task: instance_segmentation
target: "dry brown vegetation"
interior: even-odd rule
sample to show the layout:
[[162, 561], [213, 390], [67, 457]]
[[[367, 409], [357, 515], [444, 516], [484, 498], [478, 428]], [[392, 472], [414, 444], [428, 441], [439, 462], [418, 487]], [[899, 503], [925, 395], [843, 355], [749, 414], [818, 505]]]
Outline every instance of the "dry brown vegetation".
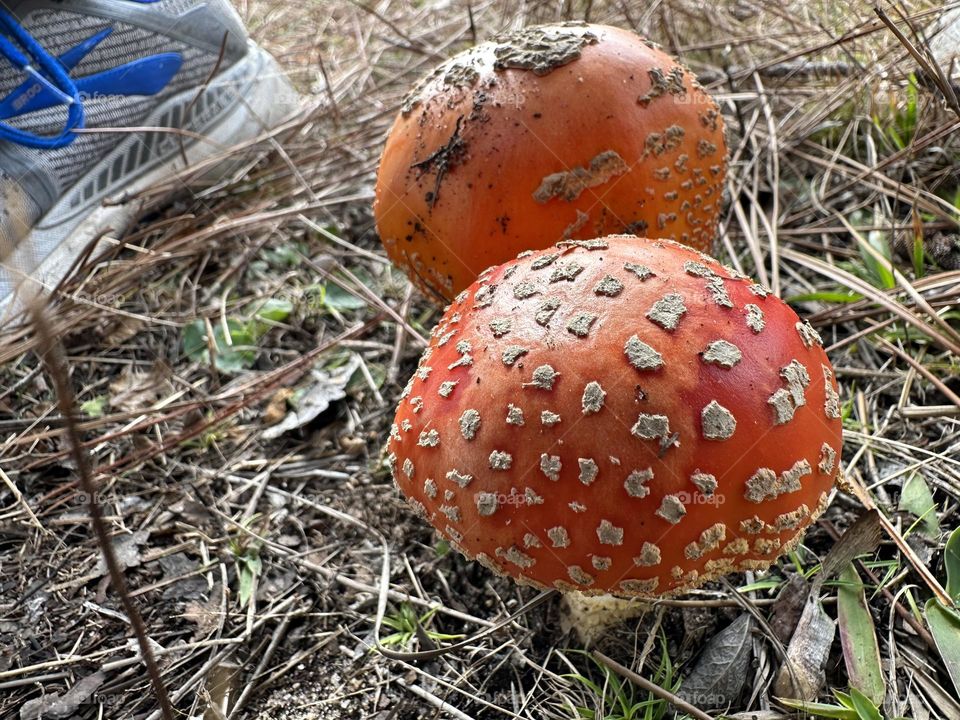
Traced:
[[[93, 258], [50, 304], [47, 316], [61, 342], [104, 517], [132, 599], [142, 615], [170, 697], [182, 716], [214, 718], [480, 718], [671, 717], [675, 707], [603, 668], [563, 622], [560, 599], [518, 587], [453, 554], [399, 499], [381, 454], [396, 399], [439, 313], [385, 261], [371, 222], [372, 181], [381, 144], [404, 91], [432, 65], [470, 44], [524, 24], [567, 18], [631, 27], [684, 59], [721, 104], [729, 131], [731, 170], [718, 256], [788, 298], [821, 331], [843, 388], [845, 483], [800, 549], [763, 576], [743, 576], [652, 606], [598, 638], [594, 647], [675, 696], [685, 696], [705, 717], [792, 718], [776, 679], [786, 660], [826, 654], [825, 677], [812, 675], [804, 690], [826, 704], [853, 683], [876, 698], [883, 718], [960, 718], [951, 648], [932, 634], [924, 604], [947, 586], [945, 545], [960, 508], [960, 243], [957, 236], [960, 117], [916, 61], [868, 3], [785, 2], [427, 0], [394, 2], [359, 0], [237, 0], [255, 37], [274, 51], [305, 96], [304, 110], [256, 144], [227, 178], [186, 189], [189, 176], [150, 192], [139, 224], [105, 256]], [[85, 495], [35, 327], [27, 325], [0, 335], [0, 717], [15, 717], [65, 692], [71, 718], [161, 717], [130, 627], [90, 526]], [[935, 2], [886, 6], [888, 16], [912, 43], [938, 17]], [[851, 662], [819, 614], [796, 627], [809, 592], [866, 660]], [[388, 600], [381, 641], [394, 632], [388, 658], [374, 648], [379, 599]], [[467, 636], [463, 645], [425, 660], [397, 654], [457, 643], [439, 634]], [[886, 519], [869, 514], [845, 545], [836, 540], [872, 507]], [[282, 433], [275, 428], [294, 406], [306, 415]]]

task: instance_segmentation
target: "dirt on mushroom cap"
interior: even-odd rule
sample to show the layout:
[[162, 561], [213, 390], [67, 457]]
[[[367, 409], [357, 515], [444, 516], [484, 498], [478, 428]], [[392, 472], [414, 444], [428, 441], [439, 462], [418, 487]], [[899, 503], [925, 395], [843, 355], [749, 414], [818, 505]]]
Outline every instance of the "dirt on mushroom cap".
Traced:
[[669, 237], [707, 251], [715, 236], [726, 169], [726, 151], [719, 109], [687, 69], [631, 32], [605, 26], [571, 23], [527, 28], [469, 49], [441, 65], [408, 95], [387, 140], [378, 174], [375, 209], [379, 234], [392, 260], [404, 269], [426, 294], [448, 300], [471, 282], [483, 268], [508, 260], [523, 249], [547, 246], [560, 240], [625, 232]]
[[[419, 511], [464, 553], [520, 581], [543, 587], [632, 595], [673, 594], [732, 571], [763, 568], [798, 541], [803, 530], [821, 510], [835, 477], [841, 439], [832, 372], [815, 332], [779, 299], [710, 258], [675, 243], [620, 236], [592, 242], [567, 242], [490, 270], [448, 308], [399, 406], [388, 449], [399, 487]], [[471, 433], [462, 433], [461, 417], [471, 417]], [[535, 293], [514, 292], [521, 284], [537, 289]], [[434, 484], [440, 489], [434, 497], [423, 491]], [[784, 402], [793, 414], [784, 420]]]

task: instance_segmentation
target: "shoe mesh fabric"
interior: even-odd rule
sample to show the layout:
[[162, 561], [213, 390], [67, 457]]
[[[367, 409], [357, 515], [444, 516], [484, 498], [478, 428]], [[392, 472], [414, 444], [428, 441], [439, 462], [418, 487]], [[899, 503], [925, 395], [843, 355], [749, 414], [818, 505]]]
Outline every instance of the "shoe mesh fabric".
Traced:
[[[161, 34], [137, 27], [63, 10], [43, 10], [32, 13], [24, 26], [50, 54], [59, 56], [107, 27], [113, 27], [113, 32], [76, 67], [74, 77], [98, 73], [135, 60], [163, 52], [179, 52], [184, 64], [171, 82], [159, 95], [148, 97], [85, 98], [86, 129], [140, 127], [154, 106], [165, 98], [191, 87], [201, 87], [216, 65], [217, 57]], [[33, 165], [56, 177], [61, 187], [68, 187], [122, 139], [117, 133], [90, 133], [81, 133], [72, 144], [53, 152], [45, 150], [27, 151], [34, 155]], [[58, 106], [14, 118], [8, 121], [17, 128], [41, 135], [53, 135], [62, 128], [66, 117], [65, 106]], [[23, 73], [9, 63], [0, 62], [0, 97], [20, 85], [24, 79]], [[165, 10], [178, 14], [198, 4], [198, 0], [166, 0], [159, 4]]]
[[[20, 22], [7, 11], [3, 33], [13, 33], [26, 48], [28, 59], [8, 42], [0, 60], [0, 99], [22, 85], [38, 66], [75, 94], [73, 81], [162, 53], [180, 53], [181, 66], [159, 93], [152, 96], [130, 96], [113, 89], [80, 97], [85, 116], [83, 125], [65, 125], [68, 105], [37, 110], [2, 121], [8, 132], [0, 142], [0, 268], [0, 326], [4, 326], [3, 307], [9, 309], [12, 290], [25, 275], [49, 287], [61, 278], [85, 246], [106, 231], [122, 232], [133, 217], [131, 207], [102, 202], [104, 198], [148, 182], [157, 174], [172, 170], [180, 156], [177, 134], [139, 130], [154, 123], [212, 135], [213, 143], [183, 142], [191, 162], [213, 155], [218, 147], [253, 136], [262, 127], [278, 120], [295, 94], [263, 51], [250, 49], [240, 18], [228, 0], [162, 0], [147, 5], [126, 0], [77, 0], [55, 4], [42, 0], [20, 0], [16, 11], [28, 13]], [[110, 32], [65, 76], [53, 60], [109, 28]], [[121, 10], [118, 18], [92, 17], [82, 11], [96, 7]], [[193, 8], [199, 9], [186, 26], [179, 16]], [[236, 82], [246, 103], [225, 88]], [[87, 82], [82, 87], [110, 87], [110, 83]], [[222, 61], [219, 50], [225, 37], [229, 41]], [[79, 128], [73, 135], [63, 134], [65, 126]], [[79, 122], [75, 109], [70, 123]], [[220, 73], [211, 78], [218, 61]]]

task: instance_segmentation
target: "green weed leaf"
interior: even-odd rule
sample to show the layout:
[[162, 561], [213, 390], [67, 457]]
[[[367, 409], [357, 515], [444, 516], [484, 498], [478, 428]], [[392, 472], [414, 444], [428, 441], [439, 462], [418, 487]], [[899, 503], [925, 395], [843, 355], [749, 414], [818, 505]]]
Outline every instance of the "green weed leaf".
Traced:
[[278, 323], [283, 322], [289, 317], [293, 310], [293, 306], [291, 302], [287, 300], [279, 298], [270, 298], [265, 301], [257, 308], [256, 313], [257, 318], [265, 321]]
[[99, 418], [103, 416], [106, 404], [107, 404], [107, 397], [104, 395], [100, 395], [90, 400], [83, 402], [80, 407], [82, 412], [89, 417], [94, 418]]
[[946, 590], [950, 597], [956, 600], [960, 599], [960, 526], [951, 533], [944, 550], [944, 561], [947, 576], [946, 583]]
[[914, 473], [907, 479], [902, 488], [898, 506], [900, 510], [908, 512], [919, 519], [909, 529], [929, 539], [937, 539], [940, 534], [940, 527], [937, 515], [937, 508], [932, 494], [922, 475]]
[[845, 663], [851, 687], [860, 692], [876, 705], [882, 704], [886, 690], [874, 622], [866, 601], [864, 586], [852, 562], [840, 573], [837, 600], [838, 624]]
[[[225, 333], [222, 324], [218, 323], [213, 326], [213, 346], [215, 350], [214, 365], [219, 371], [226, 373], [238, 373], [251, 368], [256, 359], [256, 339], [249, 325], [233, 319], [227, 319], [227, 333]], [[210, 360], [205, 321], [198, 319], [186, 326], [183, 331], [181, 341], [184, 354], [195, 362], [209, 364]]]
[[931, 598], [925, 605], [924, 614], [929, 629], [934, 639], [944, 664], [956, 690], [960, 694], [960, 615], [940, 604], [935, 598]]
[[858, 720], [884, 720], [876, 704], [854, 687], [850, 688], [850, 696], [857, 713]]

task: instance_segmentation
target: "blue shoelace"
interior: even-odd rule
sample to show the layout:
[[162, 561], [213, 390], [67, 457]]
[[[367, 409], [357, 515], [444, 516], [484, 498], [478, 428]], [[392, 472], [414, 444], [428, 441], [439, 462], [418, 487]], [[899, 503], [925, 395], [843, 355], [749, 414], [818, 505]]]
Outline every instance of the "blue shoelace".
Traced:
[[[42, 149], [57, 149], [70, 144], [76, 137], [74, 131], [84, 127], [84, 112], [82, 100], [77, 86], [57, 59], [44, 49], [20, 24], [9, 12], [0, 8], [0, 55], [42, 86], [62, 99], [67, 108], [66, 123], [58, 136], [43, 136], [21, 130], [0, 120], [0, 140], [6, 140], [28, 147]], [[8, 38], [14, 38], [22, 50]]]

